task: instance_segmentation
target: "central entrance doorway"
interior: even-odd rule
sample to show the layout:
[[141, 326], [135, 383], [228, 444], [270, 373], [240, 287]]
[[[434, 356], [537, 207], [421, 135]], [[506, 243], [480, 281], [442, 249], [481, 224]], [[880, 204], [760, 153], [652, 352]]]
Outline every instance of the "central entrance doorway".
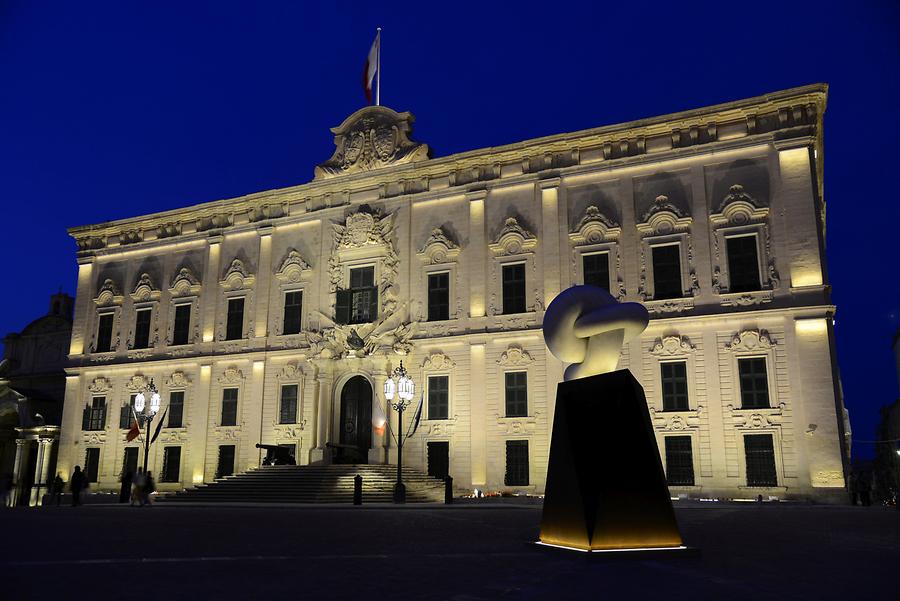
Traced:
[[372, 432], [372, 409], [373, 391], [367, 379], [362, 376], [354, 376], [345, 383], [341, 392], [340, 429], [340, 444], [336, 451], [335, 463], [354, 464], [365, 464], [368, 460], [368, 452], [371, 446]]

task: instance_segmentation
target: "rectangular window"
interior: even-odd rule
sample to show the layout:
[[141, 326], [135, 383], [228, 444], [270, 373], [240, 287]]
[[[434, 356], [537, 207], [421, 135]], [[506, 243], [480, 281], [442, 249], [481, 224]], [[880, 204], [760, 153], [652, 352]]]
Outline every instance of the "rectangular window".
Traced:
[[449, 442], [445, 441], [433, 441], [427, 443], [427, 461], [428, 475], [433, 477], [442, 479], [449, 475]]
[[173, 345], [183, 345], [189, 343], [189, 337], [191, 313], [191, 304], [181, 304], [175, 306], [175, 314], [173, 332]]
[[528, 414], [527, 399], [527, 372], [507, 372], [505, 375], [505, 397], [506, 417], [526, 417]]
[[100, 448], [86, 448], [84, 468], [83, 467], [83, 472], [88, 483], [98, 483], [100, 454]]
[[220, 445], [218, 449], [218, 457], [216, 474], [216, 478], [220, 478], [232, 475], [234, 471], [235, 445]]
[[529, 471], [528, 440], [511, 440], [506, 442], [506, 464], [505, 485], [510, 486], [527, 486], [529, 483]]
[[666, 470], [667, 484], [675, 486], [694, 486], [694, 476], [692, 452], [692, 442], [690, 436], [668, 436], [664, 438], [665, 444]]
[[596, 286], [608, 291], [610, 287], [609, 272], [609, 257], [608, 253], [597, 253], [595, 254], [583, 255], [582, 259], [583, 275], [583, 281], [585, 285], [589, 285]]
[[135, 325], [134, 344], [133, 348], [138, 349], [148, 348], [150, 345], [150, 330], [152, 310], [148, 308], [142, 309], [136, 311]]
[[120, 423], [119, 425], [120, 429], [130, 429], [134, 420], [132, 413], [132, 408], [134, 405], [136, 395], [132, 394], [128, 402], [123, 404], [120, 410]]
[[686, 370], [686, 362], [682, 361], [678, 362], [665, 362], [660, 364], [661, 371], [663, 411], [685, 411], [689, 409], [689, 403], [687, 377]]
[[757, 240], [755, 235], [726, 238], [728, 262], [729, 292], [743, 292], [760, 290], [760, 277], [758, 259]]
[[245, 298], [232, 298], [228, 300], [227, 311], [226, 334], [226, 340], [232, 340], [241, 339], [243, 335], [244, 303], [245, 303]]
[[427, 413], [428, 419], [447, 419], [449, 415], [449, 376], [430, 376], [428, 379], [428, 402]]
[[284, 424], [292, 424], [296, 423], [297, 419], [298, 389], [298, 385], [285, 385], [281, 387], [280, 414], [279, 423]]
[[449, 319], [449, 273], [446, 272], [442, 273], [434, 273], [428, 275], [428, 321], [432, 321], [445, 320]]
[[653, 300], [683, 297], [680, 256], [679, 245], [668, 245], [663, 246], [652, 247], [653, 278], [654, 286]]
[[770, 406], [769, 399], [766, 358], [742, 358], [738, 360], [741, 395], [741, 409], [750, 409], [765, 408]]
[[93, 397], [90, 403], [84, 408], [82, 429], [92, 431], [104, 429], [106, 417], [106, 401], [105, 397]]
[[282, 335], [298, 334], [301, 330], [302, 302], [302, 291], [292, 291], [285, 293], [284, 299], [284, 307]]
[[183, 391], [174, 391], [170, 393], [168, 412], [167, 425], [168, 428], [179, 428], [183, 427], [184, 402], [185, 392]]
[[504, 314], [509, 314], [522, 313], [526, 311], [526, 288], [525, 267], [524, 263], [509, 265], [504, 265], [502, 269], [502, 310]]
[[99, 315], [97, 338], [96, 347], [95, 345], [96, 352], [109, 352], [111, 348], [112, 333], [114, 317], [115, 316], [111, 313]]
[[223, 390], [222, 405], [222, 411], [221, 426], [232, 426], [236, 425], [238, 397], [238, 388], [228, 388]]
[[122, 473], [123, 476], [128, 473], [135, 474], [137, 469], [138, 461], [138, 447], [126, 447], [124, 450]]
[[350, 289], [337, 290], [336, 303], [336, 322], [343, 324], [350, 324], [369, 323], [377, 319], [378, 309], [378, 291], [374, 281], [374, 267], [368, 267], [354, 268], [350, 270]]
[[744, 442], [747, 478], [747, 486], [756, 487], [768, 487], [777, 486], [777, 476], [774, 453], [773, 435], [769, 434], [744, 435]]
[[181, 447], [176, 446], [172, 447], [164, 447], [163, 469], [161, 476], [161, 482], [180, 482], [180, 469]]

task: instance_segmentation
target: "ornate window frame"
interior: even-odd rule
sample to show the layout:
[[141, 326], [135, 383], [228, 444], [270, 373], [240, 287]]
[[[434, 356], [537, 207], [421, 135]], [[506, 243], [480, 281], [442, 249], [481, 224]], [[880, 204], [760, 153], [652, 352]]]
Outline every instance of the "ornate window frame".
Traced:
[[187, 374], [181, 370], [176, 370], [165, 381], [165, 390], [167, 402], [173, 392], [183, 392], [182, 417], [182, 426], [173, 428], [164, 425], [162, 432], [165, 433], [168, 429], [169, 435], [163, 440], [166, 442], [186, 442], [185, 438], [182, 434], [187, 432], [191, 425], [189, 418], [190, 414], [189, 410], [192, 399], [190, 398], [191, 380]]
[[[455, 412], [456, 408], [454, 400], [454, 389], [456, 385], [452, 373], [457, 365], [455, 361], [443, 352], [437, 351], [428, 354], [422, 364], [422, 369], [425, 398], [425, 411], [422, 420], [429, 435], [441, 435], [447, 441], [452, 434], [458, 420], [458, 416]], [[440, 418], [432, 419], [429, 414], [428, 396], [431, 377], [441, 377], [447, 377], [448, 406], [446, 418]]]
[[[243, 428], [243, 415], [246, 378], [241, 369], [232, 364], [224, 368], [217, 379], [217, 408], [215, 414], [214, 431], [218, 442], [226, 439], [235, 440], [234, 445], [239, 446], [240, 434]], [[223, 395], [225, 389], [238, 389], [235, 425], [226, 426], [222, 424]], [[238, 458], [236, 447], [235, 462]]]
[[[541, 298], [541, 289], [533, 290], [533, 301], [530, 305], [527, 300], [530, 286], [535, 283], [537, 266], [535, 251], [538, 243], [537, 236], [519, 224], [516, 217], [508, 217], [494, 241], [488, 245], [491, 254], [490, 271], [491, 292], [488, 315], [504, 318], [514, 318], [535, 313], [538, 307], [543, 308]], [[502, 270], [504, 266], [525, 263], [525, 284], [526, 304], [524, 313], [507, 314], [503, 312], [502, 291]]]
[[[417, 255], [423, 265], [422, 278], [424, 285], [424, 299], [417, 319], [424, 324], [438, 324], [456, 320], [463, 316], [462, 311], [462, 300], [460, 296], [462, 289], [460, 282], [460, 271], [457, 266], [461, 250], [459, 245], [446, 233], [442, 227], [433, 228], [429, 237]], [[427, 296], [429, 275], [448, 272], [448, 299], [449, 307], [447, 320], [428, 320], [428, 303]]]
[[[220, 342], [237, 343], [251, 339], [254, 334], [254, 293], [255, 275], [251, 275], [240, 258], [234, 258], [219, 283], [222, 291], [220, 298], [222, 310], [218, 311], [219, 316], [216, 340]], [[226, 340], [228, 301], [237, 298], [244, 298], [243, 322], [242, 327], [242, 335], [240, 339]]]
[[[725, 408], [732, 412], [735, 416], [757, 414], [764, 415], [770, 424], [780, 424], [780, 419], [774, 422], [767, 417], [781, 414], [784, 404], [779, 397], [776, 379], [776, 365], [775, 348], [777, 343], [766, 329], [741, 329], [732, 336], [730, 342], [725, 344], [725, 350], [730, 356], [730, 366], [733, 385], [733, 395], [732, 404]], [[751, 358], [763, 358], [766, 362], [767, 385], [769, 400], [769, 407], [761, 408], [741, 408], [742, 398], [740, 384], [739, 359], [749, 359]], [[735, 417], [737, 426], [740, 426], [741, 417]]]
[[[199, 300], [202, 286], [199, 280], [187, 266], [182, 266], [173, 278], [169, 290], [169, 304], [168, 309], [170, 318], [168, 320], [166, 338], [166, 345], [175, 349], [187, 347], [196, 343], [200, 340], [199, 335], [200, 331]], [[176, 307], [187, 304], [191, 305], [190, 318], [190, 332], [188, 342], [184, 345], [173, 345]]]
[[[126, 347], [131, 357], [140, 358], [149, 356], [150, 352], [158, 346], [159, 342], [160, 298], [162, 293], [154, 284], [149, 274], [144, 272], [139, 277], [130, 295], [132, 303], [132, 317], [128, 331]], [[150, 333], [147, 347], [139, 349], [133, 348], [136, 335], [137, 315], [139, 310], [151, 310]]]
[[[637, 224], [640, 241], [640, 281], [638, 294], [651, 314], [670, 313], [678, 313], [694, 308], [694, 298], [701, 292], [694, 262], [691, 230], [693, 223], [692, 217], [687, 216], [664, 195], [659, 195]], [[682, 296], [677, 298], [655, 300], [652, 267], [652, 248], [678, 244], [681, 269], [681, 282]]]
[[[90, 352], [95, 355], [94, 360], [100, 361], [111, 360], [119, 348], [121, 341], [122, 317], [122, 309], [124, 298], [114, 280], [108, 277], [98, 289], [94, 301], [94, 319], [91, 327], [92, 331], [91, 337]], [[113, 315], [113, 321], [111, 335], [110, 350], [100, 353], [95, 350], [98, 339], [100, 316], [109, 314]]]
[[[310, 296], [308, 292], [312, 278], [312, 269], [299, 252], [294, 248], [290, 246], [275, 273], [275, 278], [278, 282], [278, 298], [273, 317], [273, 326], [271, 330], [275, 336], [284, 336], [299, 337], [298, 340], [305, 340], [303, 333], [308, 327], [306, 306]], [[284, 320], [284, 311], [286, 294], [291, 292], [301, 292], [302, 298], [300, 325], [300, 332], [293, 334], [283, 334]]]
[[[530, 353], [521, 344], [512, 343], [500, 354], [495, 363], [499, 366], [498, 375], [497, 424], [505, 437], [521, 436], [531, 438], [536, 430], [538, 411], [536, 411], [535, 381], [536, 377], [534, 371], [536, 361]], [[526, 372], [526, 416], [506, 416], [505, 382], [506, 374], [514, 372]]]
[[[648, 352], [654, 357], [655, 376], [659, 392], [653, 402], [652, 416], [655, 421], [658, 414], [662, 423], [655, 424], [666, 431], [690, 428], [696, 428], [700, 426], [700, 414], [704, 408], [698, 403], [696, 375], [696, 347], [687, 336], [677, 335], [670, 335], [657, 338]], [[688, 390], [688, 410], [665, 410], [663, 400], [662, 373], [662, 363], [685, 362]], [[679, 424], [671, 418], [679, 414], [683, 417], [683, 425]]]
[[[713, 243], [713, 291], [720, 296], [721, 306], [747, 306], [772, 302], [774, 298], [774, 291], [780, 287], [780, 279], [772, 252], [770, 227], [768, 221], [770, 210], [745, 192], [743, 186], [735, 183], [720, 204], [716, 212], [709, 216]], [[757, 251], [761, 289], [757, 291], [729, 293], [729, 282], [727, 248], [727, 238], [756, 235]]]
[[573, 274], [576, 282], [584, 283], [583, 262], [584, 256], [604, 253], [608, 255], [609, 265], [609, 290], [619, 301], [623, 301], [626, 294], [622, 265], [621, 248], [619, 241], [621, 233], [621, 227], [613, 220], [605, 215], [595, 205], [591, 205], [586, 208], [581, 220], [569, 234], [569, 238], [572, 245], [573, 263]]
[[[772, 426], [755, 426], [751, 428], [749, 427], [740, 428], [736, 435], [739, 442], [737, 443], [738, 480], [740, 484], [736, 487], [741, 490], [758, 491], [784, 492], [788, 489], [785, 484], [785, 474], [783, 448], [783, 434], [780, 427]], [[772, 486], [747, 486], [747, 463], [744, 436], [756, 434], [772, 434], [773, 449], [776, 477], [776, 484]]]
[[[294, 360], [285, 363], [275, 375], [276, 384], [275, 407], [273, 414], [271, 427], [275, 434], [275, 444], [286, 443], [295, 443], [295, 457], [299, 457], [302, 445], [303, 433], [306, 429], [307, 421], [304, 417], [305, 387], [307, 380], [307, 374], [301, 362]], [[281, 388], [287, 385], [297, 385], [297, 412], [295, 422], [286, 424], [280, 423], [281, 400]]]

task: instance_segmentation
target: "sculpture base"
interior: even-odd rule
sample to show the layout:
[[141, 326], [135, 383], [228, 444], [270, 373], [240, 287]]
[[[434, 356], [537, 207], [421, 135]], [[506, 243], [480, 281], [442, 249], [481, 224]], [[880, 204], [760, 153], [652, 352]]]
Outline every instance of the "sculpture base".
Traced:
[[684, 549], [676, 521], [643, 389], [627, 369], [560, 383], [558, 387], [540, 532], [540, 543], [581, 551], [643, 550]]
[[683, 546], [676, 547], [642, 548], [603, 549], [589, 550], [550, 544], [537, 541], [535, 544], [551, 553], [558, 553], [567, 554], [573, 551], [596, 558], [621, 559], [625, 560], [629, 559], [642, 560], [652, 558], [676, 557], [680, 558], [689, 557], [697, 557], [701, 554], [698, 548]]

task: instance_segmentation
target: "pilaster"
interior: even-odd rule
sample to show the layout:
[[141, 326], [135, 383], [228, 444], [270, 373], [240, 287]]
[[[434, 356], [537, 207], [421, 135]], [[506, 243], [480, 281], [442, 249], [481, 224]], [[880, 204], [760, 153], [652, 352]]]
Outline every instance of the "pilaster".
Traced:
[[550, 179], [541, 180], [538, 184], [541, 200], [540, 204], [542, 213], [541, 240], [544, 278], [543, 295], [544, 308], [548, 306], [560, 291], [561, 282], [560, 273], [560, 261], [559, 250], [560, 228], [558, 216], [558, 198], [560, 181], [559, 177]]
[[470, 301], [469, 314], [471, 318], [485, 317], [486, 305], [485, 264], [486, 260], [485, 221], [485, 205], [486, 191], [468, 193], [466, 197], [469, 202], [469, 243], [465, 251], [468, 270], [469, 294]]
[[84, 353], [86, 344], [89, 337], [91, 319], [90, 313], [92, 297], [92, 280], [95, 257], [80, 257], [78, 261], [78, 275], [76, 297], [74, 308], [72, 335], [70, 343], [69, 355], [73, 358]]
[[272, 241], [272, 233], [274, 229], [270, 224], [258, 228], [259, 238], [259, 258], [256, 279], [256, 292], [254, 296], [255, 313], [254, 330], [252, 337], [262, 338], [267, 336], [268, 318], [270, 299], [270, 284], [272, 277], [271, 253]]
[[203, 280], [204, 284], [201, 291], [200, 305], [202, 313], [202, 342], [212, 342], [215, 336], [216, 318], [216, 313], [219, 289], [218, 280], [219, 280], [221, 243], [224, 238], [220, 235], [209, 237], [206, 265]]
[[470, 350], [470, 368], [471, 378], [470, 389], [471, 419], [470, 423], [471, 451], [471, 476], [472, 486], [484, 489], [487, 483], [487, 443], [486, 428], [487, 416], [485, 403], [486, 383], [486, 371], [485, 360], [486, 350], [484, 342], [480, 341], [471, 343]]

